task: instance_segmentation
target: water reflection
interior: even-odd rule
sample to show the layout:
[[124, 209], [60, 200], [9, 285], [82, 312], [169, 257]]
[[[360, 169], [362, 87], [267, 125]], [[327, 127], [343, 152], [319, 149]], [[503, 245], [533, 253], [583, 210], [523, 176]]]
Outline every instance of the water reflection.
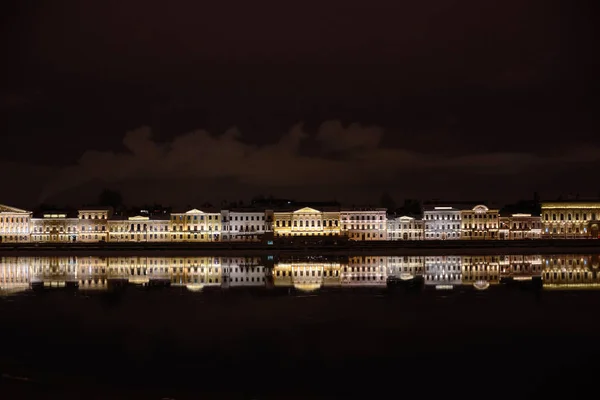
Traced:
[[238, 287], [275, 288], [281, 287], [307, 291], [330, 288], [349, 288], [364, 287], [387, 288], [409, 282], [425, 289], [448, 290], [467, 288], [482, 290], [520, 282], [537, 282], [545, 289], [600, 289], [599, 254], [562, 255], [436, 256], [355, 256], [339, 258], [311, 257], [274, 259], [270, 257], [152, 257], [145, 256], [127, 257], [0, 257], [0, 294], [6, 295], [38, 288], [76, 288], [80, 290], [108, 290], [111, 285], [136, 285], [149, 286], [158, 285], [180, 287], [193, 291], [201, 291], [208, 288], [232, 289]]

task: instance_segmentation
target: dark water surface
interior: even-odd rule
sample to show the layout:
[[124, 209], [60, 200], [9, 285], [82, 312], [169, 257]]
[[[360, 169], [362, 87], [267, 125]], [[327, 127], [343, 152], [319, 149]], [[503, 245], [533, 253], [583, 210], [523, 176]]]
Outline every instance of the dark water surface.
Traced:
[[[237, 287], [222, 284], [196, 292], [183, 286], [159, 287], [129, 284], [97, 290], [57, 289], [24, 290], [0, 298], [1, 343], [0, 360], [0, 398], [103, 399], [194, 399], [205, 398], [276, 399], [367, 398], [417, 396], [428, 398], [589, 398], [595, 394], [600, 332], [600, 292], [589, 290], [545, 290], [534, 285], [504, 284], [493, 280], [496, 260], [481, 261], [488, 275], [477, 277], [492, 283], [487, 290], [472, 290], [472, 284], [454, 284], [452, 290], [435, 290], [435, 285], [387, 286], [389, 263], [383, 286], [378, 279], [345, 280], [349, 285], [324, 285], [312, 291], [297, 290], [293, 285], [280, 284], [272, 277], [274, 269], [293, 264], [301, 268], [322, 263], [321, 259], [276, 263], [265, 270], [266, 282]], [[546, 259], [541, 259], [542, 270], [533, 273], [543, 276], [547, 268], [574, 280], [568, 288], [594, 287], [576, 281], [576, 273], [589, 272], [595, 280], [595, 255], [559, 257], [557, 266], [544, 267]], [[59, 269], [66, 263], [50, 260], [45, 268], [59, 268], [52, 272], [31, 272], [30, 280], [72, 279]], [[472, 261], [462, 262], [460, 279], [466, 280]], [[351, 262], [336, 260], [334, 265], [371, 265], [365, 260]], [[586, 272], [567, 262], [586, 259]], [[4, 260], [4, 269], [13, 268], [20, 261]]]

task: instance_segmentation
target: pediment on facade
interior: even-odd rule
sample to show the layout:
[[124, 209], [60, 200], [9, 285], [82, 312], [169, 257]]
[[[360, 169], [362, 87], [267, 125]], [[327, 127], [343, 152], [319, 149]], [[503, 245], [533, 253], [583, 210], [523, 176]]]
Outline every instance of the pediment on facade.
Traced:
[[0, 212], [13, 213], [23, 213], [28, 214], [29, 212], [25, 210], [20, 209], [13, 207], [1, 204], [0, 205]]
[[321, 213], [321, 211], [309, 207], [305, 207], [298, 210], [294, 211], [295, 214], [302, 213]]
[[200, 210], [196, 209], [193, 209], [188, 211], [187, 210], [186, 214], [204, 214], [204, 212]]
[[473, 208], [473, 211], [478, 212], [485, 212], [489, 211], [488, 207], [487, 207], [484, 205], [478, 205]]
[[415, 219], [412, 217], [406, 216], [402, 216], [397, 218], [398, 221], [412, 221]]
[[128, 220], [133, 221], [148, 221], [149, 219], [149, 217], [145, 216], [132, 216], [134, 217], [129, 217]]

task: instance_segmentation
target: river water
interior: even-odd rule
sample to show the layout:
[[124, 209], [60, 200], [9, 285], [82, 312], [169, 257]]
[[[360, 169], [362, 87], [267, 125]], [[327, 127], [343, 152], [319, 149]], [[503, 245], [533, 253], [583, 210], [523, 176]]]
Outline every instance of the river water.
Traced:
[[151, 253], [133, 257], [4, 257], [0, 258], [1, 385], [8, 398], [106, 399], [291, 398], [374, 398], [386, 396], [517, 398], [582, 397], [595, 387], [598, 354], [600, 287], [599, 254], [466, 256], [421, 256], [267, 257], [164, 257]]

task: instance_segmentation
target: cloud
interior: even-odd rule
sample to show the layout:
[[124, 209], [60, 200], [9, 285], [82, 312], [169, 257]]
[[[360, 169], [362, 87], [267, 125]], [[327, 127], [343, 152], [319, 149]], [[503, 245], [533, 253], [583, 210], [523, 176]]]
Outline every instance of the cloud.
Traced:
[[242, 142], [242, 133], [233, 127], [220, 135], [213, 135], [201, 129], [177, 137], [169, 143], [160, 143], [154, 140], [150, 128], [143, 127], [125, 134], [123, 142], [127, 151], [117, 152], [91, 150], [84, 153], [76, 164], [59, 169], [43, 190], [42, 199], [91, 182], [120, 183], [134, 180], [167, 181], [177, 179], [198, 180], [226, 180], [244, 185], [289, 188], [335, 185], [341, 186], [366, 185], [376, 182], [392, 182], [397, 174], [421, 171], [434, 174], [438, 171], [466, 170], [476, 174], [493, 174], [500, 175], [517, 174], [533, 169], [548, 168], [582, 162], [593, 162], [600, 159], [598, 149], [574, 149], [554, 158], [519, 152], [508, 152], [459, 156], [433, 156], [425, 151], [421, 153], [395, 148], [387, 148], [382, 145], [384, 130], [380, 127], [355, 124], [344, 126], [338, 121], [326, 121], [319, 127], [314, 137], [317, 148], [308, 155], [302, 151], [302, 146], [310, 137], [301, 124], [295, 125], [276, 142], [260, 146]]

